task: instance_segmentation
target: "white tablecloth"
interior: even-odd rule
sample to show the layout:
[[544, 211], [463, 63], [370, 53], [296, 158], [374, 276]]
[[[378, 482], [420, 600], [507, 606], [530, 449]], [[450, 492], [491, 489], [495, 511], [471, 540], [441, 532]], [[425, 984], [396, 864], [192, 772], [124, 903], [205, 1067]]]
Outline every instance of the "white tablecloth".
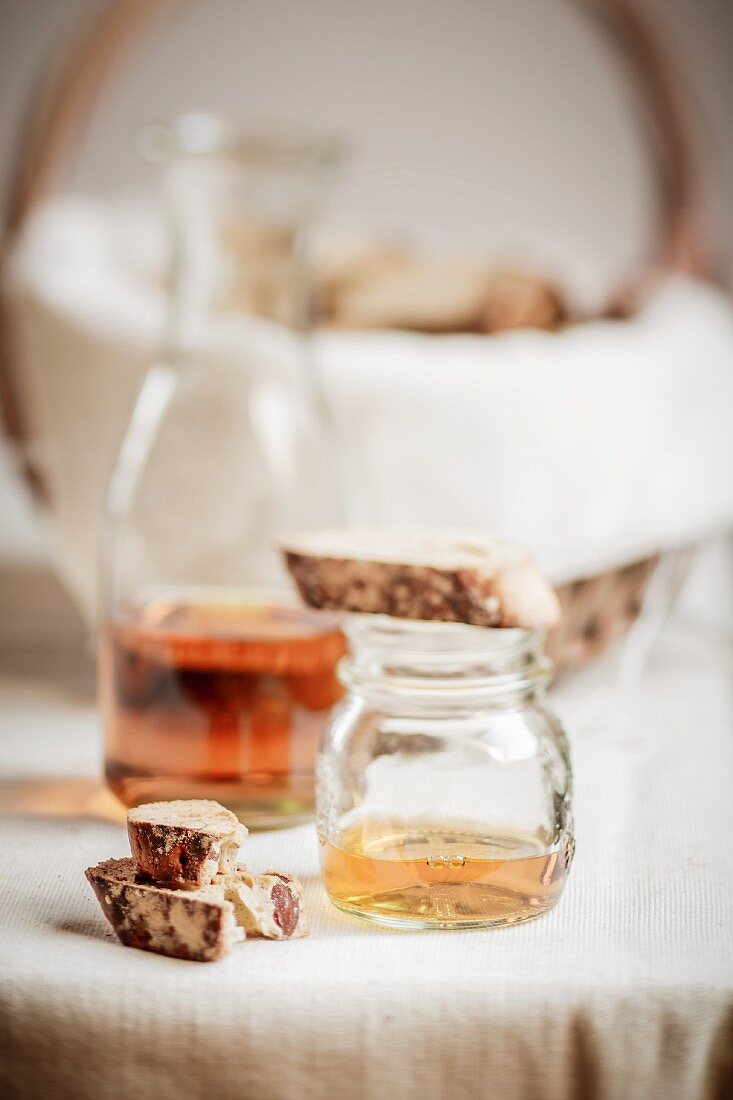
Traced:
[[124, 949], [114, 939], [82, 874], [86, 865], [126, 851], [125, 832], [98, 780], [100, 744], [94, 708], [33, 684], [6, 680], [0, 693], [1, 784], [0, 1091], [4, 1097], [112, 1100], [181, 1100], [188, 1097], [270, 1100], [474, 1098], [620, 1098], [721, 1098], [733, 1095], [733, 703], [733, 647], [719, 636], [679, 625], [666, 629], [643, 686], [623, 699], [594, 694], [605, 670], [582, 674], [559, 692], [559, 702], [571, 726], [576, 782], [577, 856], [565, 895], [555, 913], [535, 922], [501, 931], [415, 934], [379, 930], [342, 915], [329, 905], [319, 884], [315, 832], [309, 827], [250, 837], [245, 854], [251, 866], [280, 865], [304, 877], [313, 935], [290, 943], [247, 942], [220, 964], [195, 965]]

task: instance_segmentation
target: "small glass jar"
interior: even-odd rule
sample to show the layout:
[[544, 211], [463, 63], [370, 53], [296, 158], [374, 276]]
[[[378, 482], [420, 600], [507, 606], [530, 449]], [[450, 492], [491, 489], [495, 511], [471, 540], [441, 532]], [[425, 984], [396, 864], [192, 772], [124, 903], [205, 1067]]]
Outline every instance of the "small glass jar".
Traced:
[[530, 919], [552, 909], [561, 895], [574, 852], [571, 806], [571, 772], [565, 733], [544, 697], [552, 667], [543, 655], [540, 635], [516, 630], [487, 630], [455, 624], [401, 621], [379, 616], [352, 616], [345, 625], [350, 651], [340, 664], [340, 677], [348, 692], [332, 718], [318, 761], [317, 818], [324, 884], [333, 903], [342, 910], [384, 925], [416, 929], [500, 926]]

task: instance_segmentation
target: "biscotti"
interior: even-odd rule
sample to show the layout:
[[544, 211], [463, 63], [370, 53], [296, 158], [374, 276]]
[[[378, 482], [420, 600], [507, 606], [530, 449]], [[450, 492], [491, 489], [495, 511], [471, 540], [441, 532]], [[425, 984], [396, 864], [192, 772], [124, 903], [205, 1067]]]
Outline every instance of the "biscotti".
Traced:
[[124, 945], [184, 960], [203, 962], [215, 961], [226, 955], [234, 944], [245, 939], [245, 930], [237, 923], [234, 904], [227, 899], [224, 886], [210, 885], [196, 889], [176, 890], [146, 882], [139, 876], [132, 858], [107, 860], [86, 871], [86, 876], [92, 886], [104, 913], [119, 939]]
[[381, 272], [378, 277], [344, 287], [336, 299], [336, 306], [331, 323], [337, 326], [352, 329], [401, 329], [410, 331], [442, 333], [479, 331], [489, 286], [489, 276], [483, 265], [451, 260], [423, 260], [407, 260]]
[[226, 873], [235, 867], [238, 850], [247, 836], [247, 830], [232, 812], [216, 802], [207, 800], [180, 800], [145, 804], [130, 810], [128, 814], [128, 832], [132, 855], [139, 873], [159, 882], [177, 885], [200, 886], [211, 883], [217, 874]]
[[487, 284], [487, 290], [482, 312], [482, 330], [490, 334], [513, 329], [532, 328], [550, 331], [559, 327], [566, 318], [566, 308], [558, 290], [553, 284], [530, 272], [514, 269], [506, 269], [493, 272]]
[[150, 803], [128, 811], [128, 830], [133, 856], [103, 862], [85, 872], [108, 920], [122, 944], [181, 959], [204, 962], [223, 958], [234, 944], [253, 936], [279, 940], [307, 936], [302, 904], [303, 888], [295, 877], [283, 872], [267, 872], [262, 875], [252, 875], [244, 865], [235, 863], [237, 851], [248, 832], [235, 815], [216, 802], [203, 800]]
[[274, 939], [300, 938], [308, 934], [302, 910], [302, 886], [294, 876], [279, 872], [269, 871], [259, 875], [252, 875], [244, 868], [240, 868], [235, 872], [217, 879], [225, 889], [227, 897], [234, 903], [239, 923], [245, 928], [247, 937], [253, 936]]
[[466, 623], [474, 626], [547, 630], [560, 620], [560, 606], [554, 591], [525, 552], [502, 541], [459, 532], [442, 534], [373, 530], [349, 531], [329, 530], [307, 533], [284, 541], [281, 547], [289, 571], [305, 603], [311, 607], [388, 615], [396, 618]]

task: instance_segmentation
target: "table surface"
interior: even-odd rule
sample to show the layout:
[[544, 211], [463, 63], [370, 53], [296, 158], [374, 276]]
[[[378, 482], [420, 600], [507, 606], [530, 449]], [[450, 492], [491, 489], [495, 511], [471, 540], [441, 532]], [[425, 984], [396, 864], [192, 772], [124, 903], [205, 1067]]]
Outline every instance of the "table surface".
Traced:
[[733, 1095], [733, 645], [718, 634], [679, 623], [666, 627], [641, 685], [621, 692], [608, 687], [612, 666], [603, 663], [560, 685], [555, 700], [570, 729], [576, 784], [577, 855], [564, 897], [554, 913], [523, 926], [483, 932], [411, 933], [381, 930], [340, 913], [328, 903], [319, 881], [316, 837], [311, 826], [250, 836], [243, 856], [254, 869], [270, 865], [292, 870], [304, 880], [312, 933], [307, 940], [279, 943], [250, 940], [217, 965], [191, 964], [122, 948], [113, 937], [83, 876], [84, 867], [128, 849], [119, 810], [99, 782], [100, 738], [94, 706], [50, 686], [6, 677], [0, 684], [0, 876], [0, 1082], [7, 1097], [137, 1100], [216, 1096], [220, 1098], [453, 1098], [723, 1097]]

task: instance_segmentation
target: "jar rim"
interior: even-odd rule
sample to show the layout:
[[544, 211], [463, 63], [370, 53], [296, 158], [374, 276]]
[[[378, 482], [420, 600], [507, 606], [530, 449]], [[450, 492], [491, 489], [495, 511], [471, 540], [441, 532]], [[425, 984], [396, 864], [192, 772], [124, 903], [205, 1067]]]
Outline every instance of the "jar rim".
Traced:
[[546, 685], [552, 679], [553, 667], [549, 659], [544, 658], [535, 665], [533, 671], [525, 675], [517, 674], [495, 675], [468, 680], [458, 677], [448, 677], [431, 680], [419, 677], [391, 676], [380, 681], [372, 674], [362, 672], [347, 658], [343, 658], [339, 665], [339, 679], [350, 690], [361, 694], [415, 699], [420, 696], [434, 703], [441, 701], [447, 704], [476, 703], [482, 700], [493, 700], [504, 697], [525, 695]]
[[350, 613], [345, 616], [344, 629], [350, 641], [357, 646], [365, 642], [386, 650], [409, 649], [417, 644], [416, 651], [423, 655], [433, 653], [437, 656], [448, 653], [452, 656], [463, 653], [473, 656], [480, 654], [508, 656], [526, 651], [539, 645], [542, 636], [539, 632], [520, 628], [490, 627], [477, 626], [465, 623], [430, 620], [404, 619], [382, 614]]
[[424, 697], [434, 703], [442, 701], [447, 704], [471, 703], [511, 695], [525, 695], [545, 685], [551, 679], [553, 666], [542, 652], [542, 637], [539, 633], [518, 629], [474, 627], [467, 624], [395, 619], [387, 616], [350, 615], [343, 626], [349, 643], [349, 655], [340, 662], [339, 677], [347, 688], [360, 694], [407, 698]]

